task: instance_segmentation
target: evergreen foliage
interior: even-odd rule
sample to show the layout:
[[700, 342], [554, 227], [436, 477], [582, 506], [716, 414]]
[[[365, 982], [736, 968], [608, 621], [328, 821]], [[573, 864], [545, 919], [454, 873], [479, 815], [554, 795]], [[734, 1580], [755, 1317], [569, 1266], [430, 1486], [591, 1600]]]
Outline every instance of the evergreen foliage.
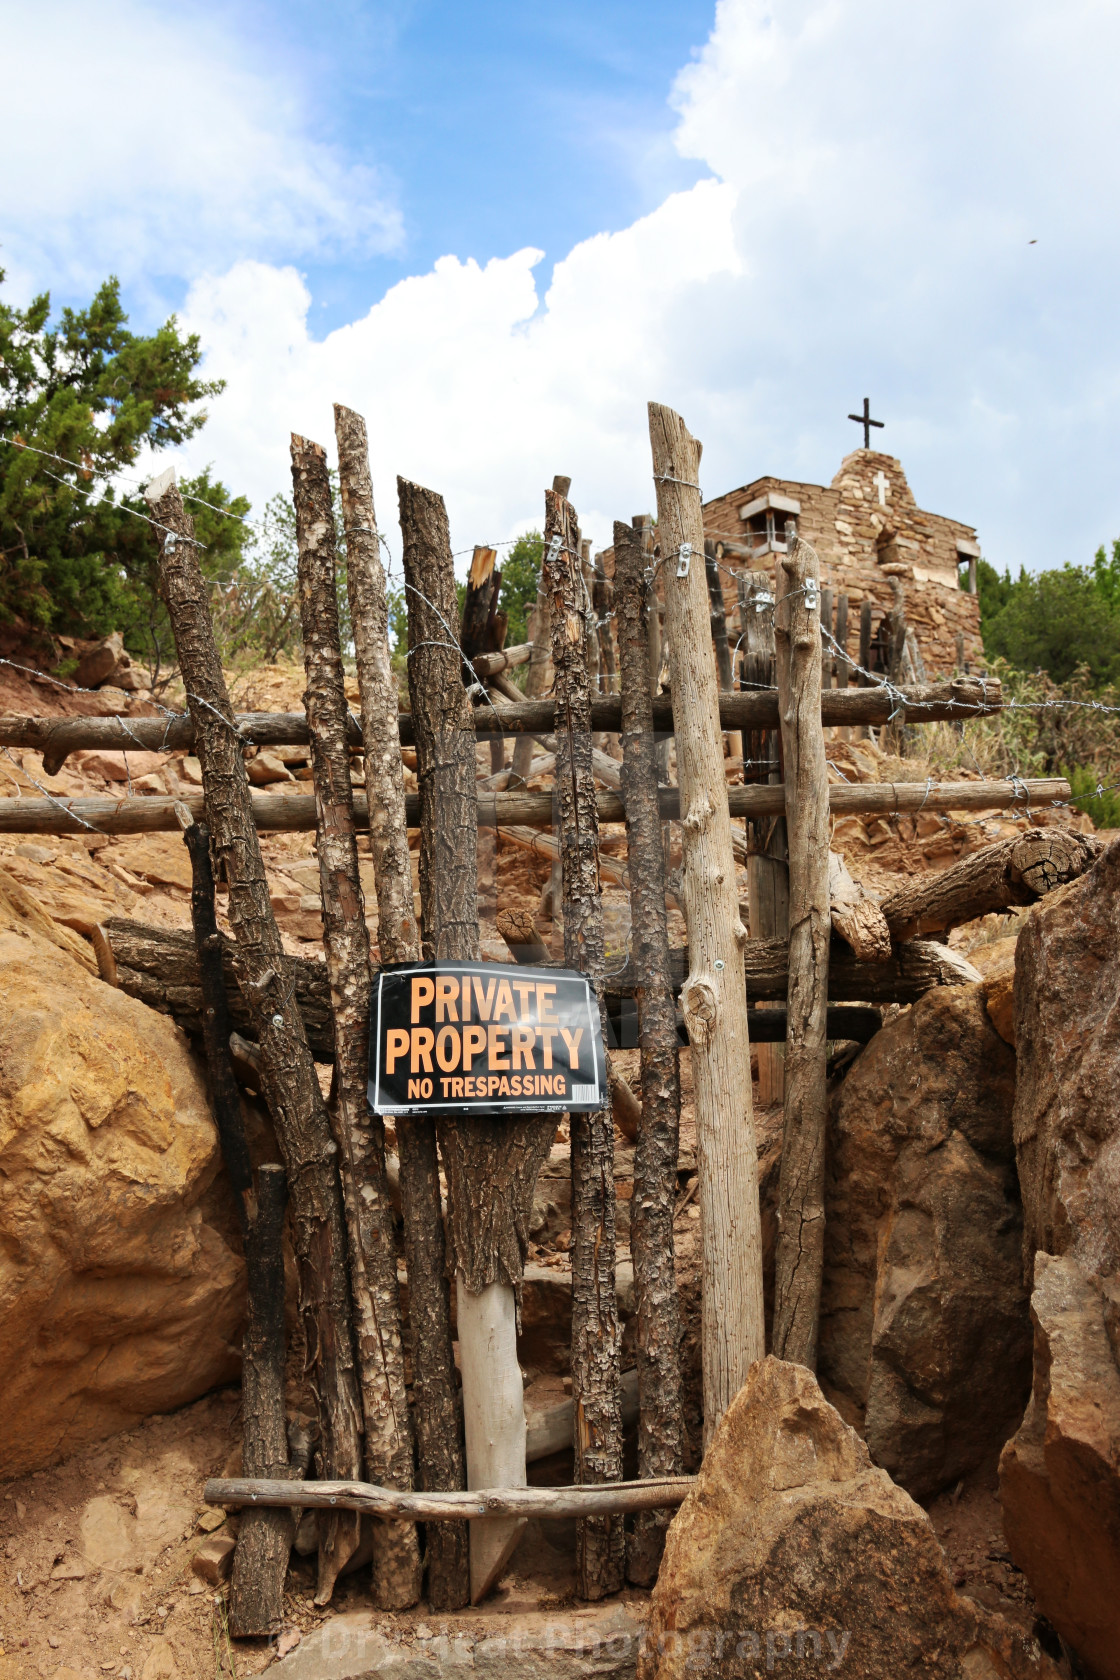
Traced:
[[[130, 333], [116, 278], [109, 278], [84, 310], [64, 309], [52, 324], [49, 292], [38, 295], [24, 310], [0, 301], [0, 616], [22, 618], [40, 627], [94, 637], [122, 627], [140, 655], [150, 653], [156, 609], [151, 599], [156, 555], [154, 532], [137, 514], [148, 510], [137, 497], [120, 496], [109, 481], [133, 467], [143, 449], [179, 446], [197, 433], [207, 417], [198, 404], [222, 390], [222, 382], [196, 378], [202, 352], [197, 335], [182, 336], [173, 316], [151, 336]], [[234, 520], [194, 508], [211, 570], [237, 564], [244, 530]], [[228, 493], [206, 473], [194, 485], [203, 498], [224, 504]]]

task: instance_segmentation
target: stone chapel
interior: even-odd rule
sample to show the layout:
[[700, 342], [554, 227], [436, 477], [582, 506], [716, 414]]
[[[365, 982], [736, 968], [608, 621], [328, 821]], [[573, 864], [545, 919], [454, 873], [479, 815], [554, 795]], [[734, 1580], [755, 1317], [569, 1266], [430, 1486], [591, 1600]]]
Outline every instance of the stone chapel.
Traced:
[[[929, 678], [949, 674], [962, 662], [976, 669], [983, 659], [975, 567], [981, 552], [974, 529], [958, 520], [919, 510], [898, 459], [864, 447], [847, 454], [829, 487], [764, 476], [704, 504], [705, 535], [737, 570], [745, 565], [772, 574], [776, 555], [786, 552], [786, 522], [818, 551], [823, 586], [849, 599], [847, 652], [857, 659], [861, 604], [869, 597], [878, 615], [892, 607], [894, 577], [903, 584], [907, 622], [913, 627]], [[729, 614], [736, 610], [736, 579], [724, 575], [725, 597]], [[968, 589], [960, 588], [960, 567], [969, 566]]]

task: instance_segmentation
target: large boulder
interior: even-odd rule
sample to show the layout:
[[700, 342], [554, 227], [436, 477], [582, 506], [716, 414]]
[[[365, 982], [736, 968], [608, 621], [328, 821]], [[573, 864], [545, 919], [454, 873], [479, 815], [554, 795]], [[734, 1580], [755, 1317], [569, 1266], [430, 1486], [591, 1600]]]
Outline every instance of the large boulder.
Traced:
[[0, 898], [0, 1362], [0, 1478], [35, 1469], [155, 1412], [169, 1410], [236, 1376], [244, 1302], [243, 1267], [230, 1242], [228, 1191], [216, 1180], [221, 1158], [203, 1083], [183, 1034], [170, 1020], [98, 980], [56, 943], [49, 943]]
[[909, 1673], [931, 1680], [1020, 1680], [1058, 1674], [1048, 1657], [1010, 1625], [957, 1592], [928, 1517], [903, 1490], [872, 1465], [865, 1445], [827, 1402], [807, 1369], [769, 1358], [755, 1364], [716, 1432], [696, 1483], [670, 1527], [638, 1674], [640, 1680], [683, 1680], [698, 1673], [718, 1673], [722, 1680], [745, 1680], [765, 1671], [792, 1678], [839, 1670], [851, 1680], [897, 1680]]
[[1120, 1479], [1120, 1371], [1117, 1366], [1120, 1295], [1114, 1286], [1088, 1277], [1072, 1258], [1037, 1254], [1032, 1312], [1035, 1328], [1035, 1380], [1031, 1400], [1020, 1430], [1004, 1449], [999, 1467], [1004, 1527], [1013, 1558], [1028, 1577], [1040, 1608], [1097, 1680], [1120, 1680]]
[[1028, 1273], [1037, 1250], [1074, 1256], [1088, 1273], [1107, 1276], [1120, 1270], [1120, 1106], [1115, 1098], [1120, 1071], [1120, 840], [1111, 845], [1084, 876], [1040, 902], [1027, 917], [1016, 948], [1015, 1029], [1019, 1066], [1014, 1132], [1024, 1207], [1024, 1254]]
[[998, 1449], [1020, 1420], [1029, 1391], [1031, 1343], [1028, 1298], [1020, 1270], [1021, 1214], [1014, 1164], [1011, 1124], [1016, 1058], [990, 1021], [982, 985], [933, 989], [876, 1035], [849, 1072], [834, 1103], [829, 1144], [826, 1239], [819, 1368], [826, 1393], [864, 1434], [873, 1458], [915, 1497], [925, 1498], [952, 1484]]

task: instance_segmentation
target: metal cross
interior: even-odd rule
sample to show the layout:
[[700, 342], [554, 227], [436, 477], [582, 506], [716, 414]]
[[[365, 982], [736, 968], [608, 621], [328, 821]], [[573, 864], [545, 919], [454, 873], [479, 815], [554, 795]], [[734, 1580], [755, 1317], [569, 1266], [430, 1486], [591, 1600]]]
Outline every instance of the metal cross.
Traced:
[[865, 397], [863, 401], [863, 414], [849, 414], [849, 419], [863, 426], [864, 430], [864, 442], [863, 447], [867, 450], [870, 446], [870, 427], [883, 428], [885, 423], [870, 418], [870, 409], [869, 398]]

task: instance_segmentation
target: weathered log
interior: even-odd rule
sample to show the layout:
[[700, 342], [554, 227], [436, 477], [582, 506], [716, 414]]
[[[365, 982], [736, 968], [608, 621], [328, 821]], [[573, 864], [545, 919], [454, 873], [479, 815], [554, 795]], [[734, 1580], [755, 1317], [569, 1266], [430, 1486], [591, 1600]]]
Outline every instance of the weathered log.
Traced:
[[1084, 873], [1098, 853], [1098, 845], [1089, 837], [1061, 829], [1040, 828], [1006, 839], [966, 857], [941, 873], [920, 875], [892, 892], [880, 907], [894, 939], [905, 941], [920, 935], [942, 932], [986, 914], [1029, 903]]
[[695, 1101], [702, 1237], [702, 1309], [704, 1441], [708, 1443], [754, 1361], [765, 1354], [761, 1232], [743, 951], [748, 936], [740, 917], [718, 721], [718, 697], [709, 641], [709, 600], [702, 563], [704, 536], [698, 474], [701, 449], [678, 415], [662, 404], [648, 405], [667, 621], [673, 649], [672, 694], [684, 848], [682, 883], [692, 967], [680, 998], [690, 1042]]
[[[191, 751], [196, 740], [190, 714], [153, 718], [31, 716], [18, 714], [0, 717], [0, 744], [43, 752], [45, 774], [56, 774], [70, 753], [81, 750]], [[898, 702], [909, 722], [951, 720], [996, 713], [1003, 707], [999, 679], [964, 677], [901, 690]], [[547, 734], [554, 728], [554, 702], [540, 698], [549, 688], [548, 659], [530, 654], [525, 696], [514, 705], [482, 709], [473, 722], [478, 733]], [[867, 687], [857, 694], [831, 690], [822, 700], [822, 722], [828, 725], [885, 724], [894, 709], [896, 700], [884, 687]], [[309, 739], [304, 713], [241, 713], [234, 718], [239, 737], [247, 746], [306, 745]], [[776, 693], [720, 693], [720, 716], [723, 729], [777, 728]], [[592, 726], [595, 731], [618, 731], [621, 713], [618, 696], [603, 696], [592, 702]], [[654, 700], [654, 720], [658, 733], [672, 731], [671, 703]], [[401, 743], [412, 745], [411, 721], [406, 711], [400, 718]], [[351, 720], [348, 739], [356, 751], [362, 746], [357, 722]], [[533, 648], [550, 646], [547, 624], [543, 625], [543, 643], [534, 633]]]
[[378, 937], [382, 963], [416, 960], [419, 955], [419, 934], [414, 911], [411, 864], [407, 842], [404, 787], [400, 747], [398, 686], [389, 653], [386, 579], [380, 556], [365, 423], [358, 413], [336, 404], [334, 413], [347, 558], [346, 577], [355, 650], [362, 722], [359, 741], [365, 753], [365, 817], [369, 827], [378, 905]]
[[[555, 1134], [554, 1121], [542, 1116], [516, 1121], [446, 1114], [436, 1124], [448, 1179], [449, 1226], [456, 1281], [468, 1481], [478, 1487], [525, 1476], [525, 1430], [522, 1380], [516, 1352], [516, 1290], [522, 1275], [535, 1180]], [[402, 526], [405, 530], [406, 577], [415, 583], [415, 600], [410, 603], [410, 682], [422, 816], [420, 869], [425, 941], [435, 959], [477, 960], [480, 950], [477, 914], [475, 740], [468, 703], [453, 651], [442, 645], [437, 623], [454, 612], [455, 586], [445, 510], [441, 498], [411, 486], [402, 490]], [[470, 1593], [475, 1603], [494, 1586], [519, 1535], [518, 1523], [471, 1536]]]
[[[552, 686], [551, 631], [548, 598], [543, 583], [543, 578], [539, 578], [536, 604], [530, 619], [529, 630], [532, 649], [525, 685], [525, 704], [535, 704]], [[532, 755], [532, 742], [521, 735], [515, 746], [512, 761], [512, 773], [517, 782], [523, 782], [528, 774]], [[558, 475], [553, 482], [554, 490], [560, 486], [561, 479]], [[570, 487], [570, 479], [564, 481]]]
[[[833, 783], [828, 788], [831, 815], [886, 815], [911, 812], [1015, 810], [1021, 813], [1069, 803], [1070, 785], [1064, 778], [1010, 781], [939, 783]], [[0, 833], [86, 833], [127, 834], [172, 831], [179, 827], [174, 807], [181, 802], [198, 821], [205, 813], [204, 797], [190, 793], [177, 799], [154, 796], [77, 799], [0, 798]], [[477, 822], [483, 826], [552, 827], [553, 793], [497, 792], [477, 795]], [[258, 832], [305, 832], [315, 828], [315, 797], [296, 793], [273, 795], [253, 792], [249, 809]], [[785, 787], [778, 785], [729, 786], [725, 791], [730, 817], [758, 818], [785, 815]], [[622, 823], [626, 814], [620, 793], [602, 789], [595, 798], [599, 824]], [[662, 821], [680, 820], [679, 788], [659, 786], [659, 808]], [[419, 827], [419, 796], [406, 797], [406, 818], [409, 828]], [[366, 793], [354, 791], [354, 811], [360, 826], [368, 819]]]
[[475, 545], [468, 576], [459, 639], [464, 664], [463, 679], [468, 685], [481, 675], [474, 663], [475, 655], [489, 650], [488, 634], [500, 581], [501, 572], [495, 572], [496, 549]]
[[[187, 1032], [201, 1037], [206, 1029], [205, 1002], [195, 940], [191, 932], [152, 926], [126, 918], [109, 918], [102, 930], [117, 967], [116, 986], [163, 1013], [171, 1014]], [[325, 964], [308, 958], [284, 956], [282, 969], [285, 991], [293, 996], [302, 1016], [312, 1054], [320, 1063], [334, 1060], [334, 1037]], [[235, 943], [219, 933], [222, 969], [232, 1024], [242, 1035], [254, 1036], [254, 1016], [237, 983], [234, 963]]]
[[[747, 873], [749, 930], [753, 939], [789, 939], [788, 849], [785, 814], [748, 821]], [[741, 579], [740, 613], [743, 644], [742, 685], [749, 693], [775, 685], [774, 609], [773, 594], [762, 577], [751, 582]], [[745, 748], [744, 783], [776, 785], [780, 782], [780, 733], [776, 730], [756, 730], [743, 737]], [[765, 1106], [775, 1105], [784, 1099], [784, 1032], [781, 1041], [762, 1042], [756, 1053], [759, 1102]]]
[[472, 657], [472, 665], [478, 676], [483, 679], [495, 676], [509, 669], [528, 663], [532, 656], [533, 644], [531, 642], [491, 652], [478, 653]]
[[[639, 1475], [647, 1477], [679, 1474], [683, 1463], [684, 1433], [679, 1348], [681, 1332], [673, 1233], [679, 1149], [680, 1092], [677, 1037], [665, 905], [665, 872], [657, 800], [657, 757], [652, 722], [644, 566], [641, 532], [618, 521], [614, 526], [616, 624], [621, 678], [623, 781], [631, 894], [631, 966], [637, 977], [642, 1104], [635, 1148], [631, 1233], [637, 1305], [636, 1356], [639, 1386]], [[637, 1518], [627, 1544], [627, 1577], [634, 1584], [649, 1585], [657, 1578], [667, 1522], [663, 1512]]]
[[[417, 962], [421, 959], [420, 930], [415, 916], [399, 731], [398, 689], [389, 654], [386, 579], [381, 562], [364, 420], [352, 410], [335, 405], [341, 494], [347, 533], [347, 575], [361, 708], [372, 857], [378, 905], [378, 943], [383, 963]], [[459, 1444], [444, 1230], [434, 1124], [429, 1117], [399, 1116], [397, 1124], [400, 1205], [405, 1259], [410, 1291], [409, 1326], [421, 1478], [454, 1475], [454, 1456]], [[437, 1528], [428, 1549], [437, 1595], [448, 1591], [460, 1603], [463, 1562], [459, 1543]], [[441, 1444], [450, 1430], [452, 1445], [446, 1455]]]
[[[249, 1000], [255, 1037], [260, 1044], [264, 1090], [286, 1166], [291, 1198], [291, 1226], [299, 1279], [299, 1302], [307, 1339], [307, 1373], [319, 1406], [321, 1464], [326, 1472], [354, 1476], [360, 1465], [360, 1404], [356, 1382], [343, 1212], [329, 1124], [301, 1016], [285, 987], [282, 943], [270, 903], [267, 879], [251, 808], [248, 783], [209, 614], [209, 588], [201, 573], [193, 530], [171, 473], [157, 480], [146, 492], [160, 526], [161, 581], [195, 730], [214, 860], [228, 887], [229, 915], [236, 939], [238, 980]], [[320, 1537], [318, 1602], [328, 1602], [337, 1575], [358, 1544], [358, 1522], [338, 1517], [323, 1525]]]
[[[383, 1122], [370, 1112], [367, 1098], [370, 1018], [370, 947], [359, 870], [347, 741], [347, 717], [336, 589], [337, 562], [331, 492], [325, 450], [293, 433], [291, 450], [298, 551], [298, 575], [307, 708], [317, 811], [317, 837], [326, 963], [335, 1028], [335, 1074], [329, 1111], [336, 1145], [350, 1245], [351, 1297], [364, 1421], [363, 1454], [368, 1479], [401, 1490], [411, 1488], [414, 1444], [406, 1387], [393, 1212], [386, 1179]], [[423, 1571], [415, 1525], [385, 1525], [373, 1536], [373, 1598], [381, 1609], [406, 1609], [420, 1598]]]
[[575, 1517], [582, 1520], [679, 1505], [696, 1484], [697, 1477], [683, 1476], [658, 1480], [548, 1488], [516, 1486], [465, 1492], [398, 1492], [355, 1481], [307, 1482], [239, 1478], [207, 1480], [203, 1494], [206, 1503], [233, 1508], [286, 1505], [295, 1502], [309, 1509], [347, 1509], [378, 1518], [396, 1517], [432, 1522], [515, 1519]]
[[[252, 1167], [246, 1138], [239, 1093], [230, 1054], [231, 1019], [221, 940], [216, 921], [214, 881], [209, 852], [210, 835], [206, 823], [186, 822], [183, 834], [192, 865], [191, 911], [200, 991], [202, 1036], [210, 1088], [211, 1105], [227, 1173], [235, 1195], [243, 1235], [249, 1224], [248, 1198], [252, 1188]], [[229, 983], [236, 986], [231, 965]]]
[[778, 559], [775, 582], [775, 641], [785, 779], [788, 792], [786, 820], [789, 852], [789, 961], [783, 1143], [780, 1170], [772, 1349], [777, 1356], [815, 1370], [824, 1251], [824, 1187], [827, 1110], [827, 1053], [826, 1020], [830, 936], [828, 779], [821, 716], [822, 651], [819, 559], [810, 545], [795, 537], [787, 524], [787, 555]]
[[[457, 619], [445, 509], [439, 496], [398, 478], [398, 490], [408, 611], [408, 676], [416, 741], [421, 829], [420, 876], [424, 958], [447, 954], [444, 942], [477, 941], [473, 730], [450, 631]], [[426, 1490], [455, 1490], [465, 1486], [466, 1463], [452, 1352], [444, 1222], [440, 1216], [427, 1236], [416, 1232], [424, 1314], [410, 1310], [421, 1481]], [[468, 1534], [439, 1523], [428, 1530], [428, 1593], [435, 1608], [461, 1608], [470, 1598]], [[412, 1117], [410, 1146], [428, 1181], [436, 1173], [435, 1129], [431, 1119]]]
[[830, 853], [828, 866], [831, 927], [850, 947], [860, 960], [872, 962], [887, 962], [891, 954], [891, 935], [879, 901], [852, 877], [843, 859], [835, 853]]
[[[200, 1036], [203, 1024], [203, 1003], [193, 939], [189, 933], [155, 927], [116, 917], [103, 926], [117, 969], [120, 989], [176, 1019], [186, 1031]], [[911, 1003], [935, 986], [973, 983], [980, 976], [964, 958], [940, 943], [917, 939], [899, 944], [886, 964], [860, 962], [846, 945], [833, 944], [829, 967], [829, 995], [832, 1002]], [[308, 1037], [317, 1061], [330, 1062], [334, 1055], [329, 993], [324, 964], [301, 958], [285, 958], [285, 984], [308, 1024]], [[788, 984], [788, 956], [785, 941], [749, 940], [743, 950], [747, 1003], [785, 1001]], [[609, 1012], [617, 1015], [621, 998], [635, 996], [639, 978], [631, 962], [611, 979], [605, 994]], [[671, 984], [677, 995], [689, 970], [687, 947], [672, 947], [669, 954]], [[253, 1031], [249, 1012], [236, 991], [231, 991], [231, 1014], [238, 1030]], [[223, 940], [223, 964], [228, 986], [234, 982], [230, 943]], [[549, 962], [547, 953], [533, 962]]]
[[[578, 521], [569, 501], [555, 490], [545, 493], [543, 580], [549, 596], [556, 705], [557, 802], [562, 874], [564, 961], [587, 975], [601, 1004], [605, 954], [590, 720], [590, 686], [586, 655], [587, 631]], [[571, 1370], [574, 1411], [574, 1480], [578, 1485], [622, 1480], [622, 1431], [620, 1401], [621, 1337], [615, 1289], [615, 1244], [614, 1137], [610, 1111], [571, 1115], [572, 1315]], [[577, 1580], [580, 1596], [596, 1600], [622, 1587], [625, 1563], [624, 1525], [606, 1515], [581, 1522], [577, 1538]]]
[[[283, 1169], [277, 1164], [263, 1164], [258, 1172], [254, 1212], [245, 1237], [248, 1313], [242, 1353], [243, 1474], [253, 1478], [278, 1479], [290, 1476], [284, 1385], [285, 1359], [285, 1299], [282, 1239], [287, 1190]], [[242, 1517], [234, 1555], [229, 1608], [231, 1633], [237, 1638], [274, 1636], [284, 1621], [283, 1593], [295, 1525], [290, 1507], [248, 1509]]]

